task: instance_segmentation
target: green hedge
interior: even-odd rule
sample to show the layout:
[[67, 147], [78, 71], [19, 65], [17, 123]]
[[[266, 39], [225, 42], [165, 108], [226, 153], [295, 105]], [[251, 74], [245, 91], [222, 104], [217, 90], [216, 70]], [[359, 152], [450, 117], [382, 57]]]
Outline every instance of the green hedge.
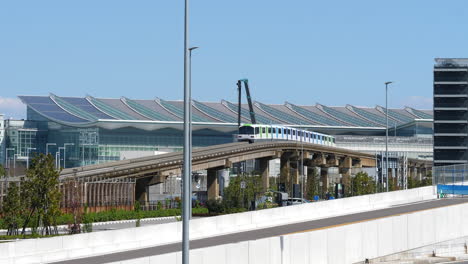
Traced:
[[[94, 213], [96, 212], [87, 213], [85, 217], [87, 218], [86, 220], [90, 222], [102, 222], [124, 220], [151, 218], [162, 217], [176, 216], [181, 215], [181, 209], [165, 209], [149, 211], [130, 211], [119, 209], [112, 209], [112, 210], [100, 212]], [[58, 225], [65, 225], [73, 222], [73, 214], [62, 214], [57, 220]], [[193, 208], [192, 213], [196, 215], [204, 215], [208, 214], [208, 209], [204, 208]], [[0, 229], [6, 229], [6, 226], [4, 224], [3, 219], [0, 219]]]

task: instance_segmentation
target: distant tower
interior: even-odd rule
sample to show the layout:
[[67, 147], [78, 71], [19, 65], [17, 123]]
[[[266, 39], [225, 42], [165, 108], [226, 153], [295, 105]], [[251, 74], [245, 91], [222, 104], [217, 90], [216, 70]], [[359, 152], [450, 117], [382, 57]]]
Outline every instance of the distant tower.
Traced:
[[467, 163], [468, 157], [468, 86], [468, 59], [458, 59], [438, 58], [434, 67], [434, 150], [434, 166], [438, 166], [458, 164], [463, 164]]

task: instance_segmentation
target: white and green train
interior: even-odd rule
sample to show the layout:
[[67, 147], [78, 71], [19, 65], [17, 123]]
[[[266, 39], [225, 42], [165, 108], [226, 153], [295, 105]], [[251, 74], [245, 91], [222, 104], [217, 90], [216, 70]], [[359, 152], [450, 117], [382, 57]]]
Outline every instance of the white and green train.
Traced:
[[311, 143], [329, 146], [335, 146], [335, 138], [332, 136], [310, 131], [302, 130], [290, 127], [285, 126], [273, 125], [257, 125], [243, 124], [239, 129], [239, 133], [237, 137], [238, 141], [247, 141], [251, 143], [256, 141], [277, 140], [290, 140], [294, 141]]

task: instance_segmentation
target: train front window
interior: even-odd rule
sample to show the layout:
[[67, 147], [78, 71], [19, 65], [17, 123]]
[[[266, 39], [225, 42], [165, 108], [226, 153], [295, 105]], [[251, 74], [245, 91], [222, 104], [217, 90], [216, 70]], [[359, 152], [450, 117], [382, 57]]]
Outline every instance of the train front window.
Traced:
[[253, 134], [254, 132], [254, 128], [249, 126], [242, 126], [241, 128], [240, 126], [239, 133], [240, 134]]

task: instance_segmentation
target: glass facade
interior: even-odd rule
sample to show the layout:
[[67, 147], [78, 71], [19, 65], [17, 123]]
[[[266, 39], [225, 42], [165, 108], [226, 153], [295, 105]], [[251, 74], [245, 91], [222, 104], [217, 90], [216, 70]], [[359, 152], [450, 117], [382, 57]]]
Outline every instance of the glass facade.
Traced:
[[[7, 129], [7, 133], [8, 135], [6, 144], [7, 148], [13, 148], [15, 154], [17, 154], [20, 159], [28, 156], [28, 153], [35, 152], [36, 146], [36, 142], [37, 130], [33, 129], [24, 129], [12, 127]], [[10, 152], [8, 156], [12, 155]]]
[[[47, 148], [47, 152], [60, 159], [61, 166], [66, 168], [103, 163], [111, 161], [121, 160], [125, 151], [143, 152], [148, 155], [153, 155], [155, 151], [169, 152], [178, 151], [182, 151], [183, 141], [183, 131], [176, 129], [160, 129], [153, 131], [148, 131], [130, 127], [110, 130], [96, 127], [86, 128], [80, 128], [64, 126], [54, 122], [41, 122], [36, 122], [38, 127], [48, 127], [44, 130], [30, 129], [20, 129], [15, 127], [11, 127], [8, 132], [8, 142], [7, 147], [15, 148], [15, 153], [22, 157], [26, 157], [29, 148], [30, 153], [37, 152], [45, 153]], [[193, 147], [200, 147], [218, 144], [229, 143], [233, 141], [232, 133], [223, 133], [209, 129], [204, 130], [197, 130], [193, 132]]]

